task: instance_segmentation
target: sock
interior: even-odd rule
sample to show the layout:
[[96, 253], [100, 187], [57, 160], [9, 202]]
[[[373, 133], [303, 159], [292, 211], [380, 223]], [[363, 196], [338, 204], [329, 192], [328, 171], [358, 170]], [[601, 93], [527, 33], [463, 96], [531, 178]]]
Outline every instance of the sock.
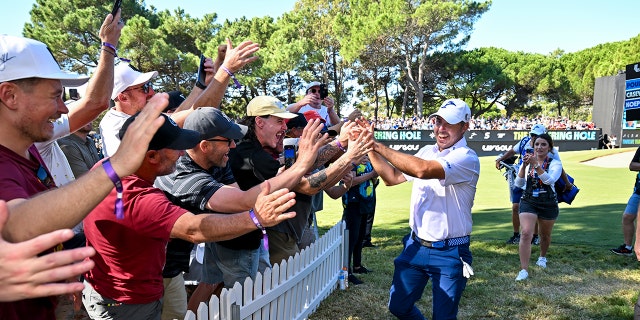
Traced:
[[630, 250], [634, 247], [626, 245], [625, 245], [625, 248], [629, 250]]

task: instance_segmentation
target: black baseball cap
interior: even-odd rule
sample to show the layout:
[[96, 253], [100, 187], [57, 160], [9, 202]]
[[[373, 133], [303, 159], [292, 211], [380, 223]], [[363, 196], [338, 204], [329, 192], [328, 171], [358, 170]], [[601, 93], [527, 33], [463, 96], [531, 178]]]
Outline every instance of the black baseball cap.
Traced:
[[184, 128], [198, 132], [202, 141], [208, 139], [218, 136], [221, 136], [230, 139], [242, 139], [245, 135], [249, 127], [235, 123], [219, 109], [211, 107], [202, 107], [191, 112], [186, 118], [184, 124]]
[[[162, 114], [160, 115], [165, 118], [164, 122], [154, 135], [149, 145], [148, 150], [156, 150], [165, 149], [182, 150], [191, 149], [201, 141], [199, 132], [180, 128], [169, 116]], [[139, 114], [139, 112], [126, 120], [119, 132], [119, 138], [122, 140], [129, 126]]]

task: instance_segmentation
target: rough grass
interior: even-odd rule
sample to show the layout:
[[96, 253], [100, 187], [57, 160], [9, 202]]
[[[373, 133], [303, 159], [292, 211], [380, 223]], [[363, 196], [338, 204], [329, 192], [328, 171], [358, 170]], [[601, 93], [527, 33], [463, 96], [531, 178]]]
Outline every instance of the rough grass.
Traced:
[[[517, 246], [503, 244], [511, 234], [510, 207], [506, 182], [494, 166], [494, 157], [481, 157], [481, 174], [473, 212], [474, 224], [471, 247], [474, 258], [475, 276], [469, 281], [460, 305], [459, 319], [632, 319], [634, 306], [640, 285], [640, 274], [636, 258], [615, 256], [608, 251], [622, 242], [621, 227], [621, 214], [632, 191], [635, 175], [625, 168], [615, 169], [588, 166], [580, 163], [598, 156], [634, 149], [565, 152], [561, 154], [565, 168], [575, 179], [581, 190], [573, 205], [562, 204], [559, 218], [555, 226], [548, 255], [548, 268], [543, 270], [533, 265], [538, 253], [538, 247], [533, 248], [529, 280], [516, 283], [514, 279], [519, 269]], [[348, 291], [335, 291], [309, 319], [394, 319], [387, 309], [388, 292], [393, 271], [393, 260], [401, 249], [400, 241], [408, 231], [408, 210], [411, 188], [409, 183], [398, 186], [378, 188], [378, 203], [372, 241], [379, 247], [364, 249], [363, 264], [375, 272], [360, 276], [365, 284], [351, 287]], [[318, 215], [319, 225], [326, 230], [340, 219], [342, 210], [339, 202], [326, 197], [323, 210]], [[429, 319], [431, 311], [431, 288], [429, 285], [417, 306]]]

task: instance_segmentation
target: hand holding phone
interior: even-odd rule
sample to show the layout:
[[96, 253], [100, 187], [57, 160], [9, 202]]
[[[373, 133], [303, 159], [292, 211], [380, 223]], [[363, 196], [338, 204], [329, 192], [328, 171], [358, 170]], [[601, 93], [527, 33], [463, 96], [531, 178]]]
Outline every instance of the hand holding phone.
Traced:
[[122, 0], [115, 0], [114, 3], [111, 13], [112, 15], [112, 22], [114, 18], [115, 20], [115, 15], [116, 15], [118, 10], [120, 9]]
[[196, 85], [200, 88], [202, 89], [206, 88], [206, 83], [205, 79], [206, 77], [206, 73], [204, 69], [204, 65], [206, 60], [206, 57], [202, 54], [201, 53], [200, 58], [199, 66], [197, 74], [197, 81]]
[[290, 168], [295, 162], [295, 158], [296, 154], [295, 147], [294, 145], [285, 145], [284, 148], [284, 160], [285, 168]]

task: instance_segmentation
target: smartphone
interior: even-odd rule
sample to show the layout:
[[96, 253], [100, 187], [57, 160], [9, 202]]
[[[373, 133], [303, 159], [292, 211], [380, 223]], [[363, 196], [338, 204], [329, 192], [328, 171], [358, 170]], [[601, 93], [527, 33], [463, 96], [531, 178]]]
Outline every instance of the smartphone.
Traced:
[[292, 166], [295, 162], [295, 158], [296, 154], [295, 147], [294, 145], [285, 145], [284, 148], [284, 160], [285, 168], [288, 168]]
[[534, 150], [532, 149], [526, 149], [525, 152], [527, 154], [533, 154], [534, 152]]
[[199, 66], [197, 74], [197, 79], [198, 83], [204, 86], [206, 82], [205, 83], [205, 78], [206, 74], [204, 69], [204, 65], [206, 60], [205, 56], [202, 54], [201, 53], [200, 58]]
[[121, 6], [122, 0], [115, 0], [111, 13], [112, 15], [112, 22], [118, 10]]
[[325, 84], [321, 84], [319, 90], [319, 95], [321, 100], [324, 100], [328, 95], [328, 90]]

